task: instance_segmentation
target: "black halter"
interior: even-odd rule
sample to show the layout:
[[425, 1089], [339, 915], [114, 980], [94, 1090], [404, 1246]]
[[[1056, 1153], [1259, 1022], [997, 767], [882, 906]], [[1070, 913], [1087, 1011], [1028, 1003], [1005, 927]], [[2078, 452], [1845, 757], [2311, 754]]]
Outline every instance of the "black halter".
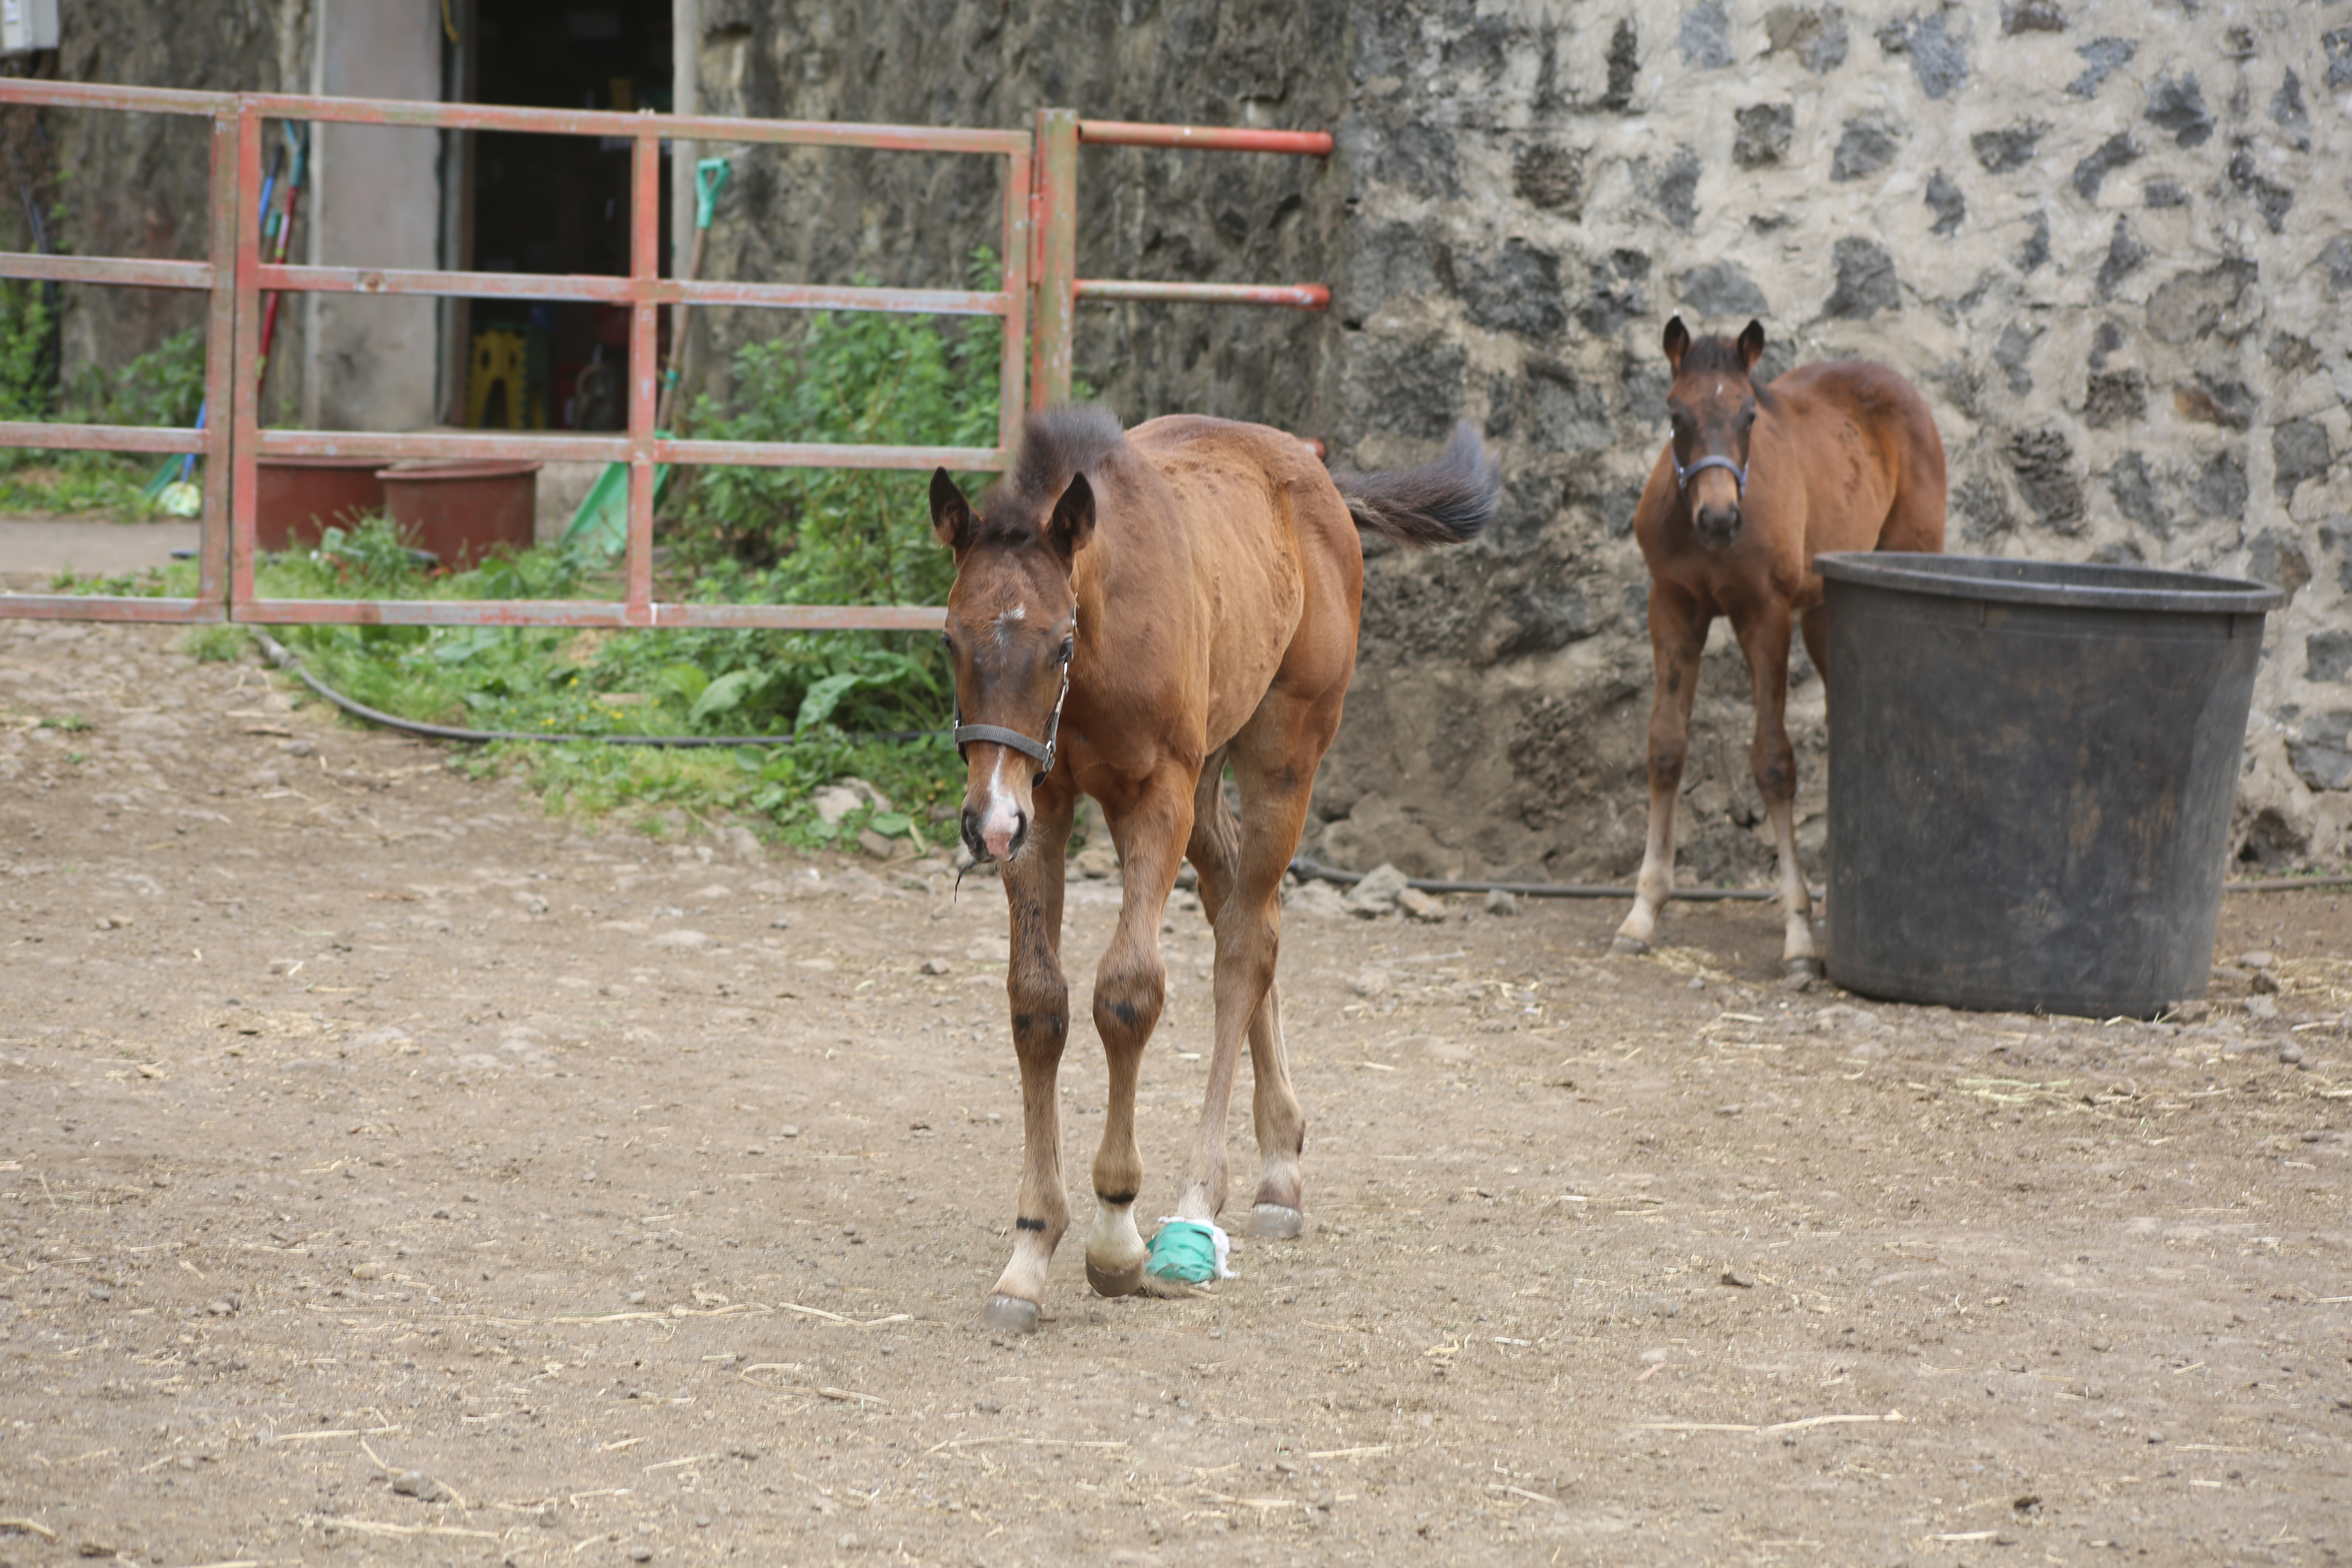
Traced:
[[1674, 462], [1678, 486], [1686, 490], [1693, 477], [1708, 468], [1723, 468], [1733, 475], [1737, 490], [1743, 496], [1748, 470], [1727, 456], [1713, 455], [1702, 457], [1685, 467], [1677, 458], [1673, 458], [1670, 450], [1670, 458]]
[[[952, 739], [962, 757], [969, 743], [976, 742], [1003, 745], [1031, 757], [1040, 764], [1033, 779], [1033, 789], [1052, 773], [1057, 755], [1058, 726], [1069, 689], [1072, 658], [1062, 660], [1061, 686], [1042, 742], [1016, 731], [990, 724], [965, 724], [961, 720], [960, 697], [956, 703]], [[1071, 640], [1074, 651], [1076, 625], [1076, 605], [1074, 599]]]

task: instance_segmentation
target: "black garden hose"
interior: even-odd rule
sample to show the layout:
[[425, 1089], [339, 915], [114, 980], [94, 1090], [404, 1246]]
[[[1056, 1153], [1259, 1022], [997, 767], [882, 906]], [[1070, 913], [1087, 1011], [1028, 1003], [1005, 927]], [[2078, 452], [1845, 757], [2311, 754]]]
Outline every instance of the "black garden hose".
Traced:
[[[1521, 897], [1571, 899], [1631, 899], [1637, 895], [1634, 888], [1598, 885], [1407, 879], [1407, 887], [1429, 893], [1503, 892]], [[1777, 890], [1699, 888], [1676, 888], [1671, 896], [1675, 900], [1765, 901], [1780, 897]], [[1365, 873], [1339, 870], [1302, 857], [1290, 862], [1291, 874], [1301, 880], [1323, 880], [1344, 886], [1360, 881]]]
[[[317, 694], [347, 713], [373, 724], [426, 738], [470, 743], [517, 742], [562, 743], [582, 742], [675, 749], [741, 746], [777, 747], [800, 743], [796, 735], [747, 736], [697, 736], [560, 733], [475, 730], [403, 718], [365, 705], [332, 689], [310, 672], [297, 655], [260, 628], [250, 628], [272, 665], [292, 672]], [[946, 730], [877, 731], [850, 736], [858, 741], [904, 741], [947, 735]]]

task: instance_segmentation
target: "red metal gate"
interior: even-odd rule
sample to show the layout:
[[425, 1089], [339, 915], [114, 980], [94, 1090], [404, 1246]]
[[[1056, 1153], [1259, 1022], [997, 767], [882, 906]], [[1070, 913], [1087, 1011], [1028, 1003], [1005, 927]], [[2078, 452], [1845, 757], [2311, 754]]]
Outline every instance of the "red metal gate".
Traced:
[[[0, 253], [0, 277], [206, 291], [206, 404], [213, 411], [228, 408], [236, 310], [233, 259], [240, 252], [235, 180], [238, 124], [231, 95], [0, 79], [0, 102], [202, 117], [211, 123], [206, 261], [194, 261]], [[212, 416], [204, 429], [0, 421], [0, 446], [49, 449], [197, 454], [205, 458], [198, 594], [193, 598], [130, 597], [60, 595], [0, 595], [0, 616], [176, 623], [220, 621], [228, 613], [230, 421]]]
[[[0, 616], [194, 622], [920, 629], [941, 624], [937, 606], [726, 605], [656, 601], [653, 595], [654, 479], [656, 465], [696, 464], [1000, 471], [1008, 465], [1024, 411], [1069, 395], [1074, 306], [1079, 298], [1328, 306], [1326, 288], [1090, 280], [1076, 277], [1076, 148], [1080, 142], [1328, 155], [1328, 134], [1082, 121], [1071, 110], [1043, 110], [1034, 132], [783, 121], [253, 94], [229, 95], [0, 79], [0, 103], [205, 116], [213, 127], [207, 262], [0, 254], [0, 277], [208, 289], [206, 391], [213, 416], [203, 431], [0, 421], [0, 446], [203, 454], [205, 462], [198, 595], [180, 599], [55, 595], [0, 595]], [[257, 465], [264, 457], [598, 460], [627, 465], [629, 504], [623, 598], [615, 601], [286, 600], [259, 597], [255, 581]], [[273, 120], [620, 138], [631, 143], [630, 269], [625, 277], [271, 265], [257, 229], [268, 124]], [[264, 294], [302, 291], [590, 301], [627, 307], [631, 314], [627, 429], [614, 436], [322, 431], [261, 426], [259, 334]], [[667, 139], [973, 154], [1004, 159], [1001, 288], [994, 291], [684, 280], [660, 277], [657, 199], [661, 141]], [[729, 442], [664, 437], [656, 431], [657, 312], [679, 304], [997, 316], [1002, 332], [998, 443], [987, 448]]]

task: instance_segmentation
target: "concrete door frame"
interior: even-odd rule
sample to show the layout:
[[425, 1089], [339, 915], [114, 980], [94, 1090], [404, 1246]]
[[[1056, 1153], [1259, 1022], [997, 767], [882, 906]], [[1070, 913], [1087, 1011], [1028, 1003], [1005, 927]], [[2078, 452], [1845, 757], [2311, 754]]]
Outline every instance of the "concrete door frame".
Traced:
[[[441, 261], [442, 149], [432, 132], [323, 122], [312, 128], [310, 189], [305, 195], [307, 257], [311, 265], [433, 268]], [[311, 429], [415, 430], [434, 425], [441, 360], [439, 310], [431, 299], [368, 299], [339, 294], [306, 293], [302, 423]], [[439, 101], [445, 86], [441, 10], [409, 0], [317, 0], [310, 93], [320, 96]]]

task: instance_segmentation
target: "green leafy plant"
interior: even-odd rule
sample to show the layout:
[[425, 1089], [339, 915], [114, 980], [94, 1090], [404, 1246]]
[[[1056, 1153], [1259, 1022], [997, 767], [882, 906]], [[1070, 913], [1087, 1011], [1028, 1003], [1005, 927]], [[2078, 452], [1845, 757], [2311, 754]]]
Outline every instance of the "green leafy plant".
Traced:
[[250, 640], [246, 629], [241, 626], [225, 624], [192, 626], [180, 640], [183, 651], [199, 662], [232, 662], [242, 656]]
[[[695, 434], [720, 440], [993, 446], [997, 423], [995, 342], [980, 334], [947, 337], [928, 318], [856, 312], [815, 314], [801, 336], [747, 345], [734, 356], [734, 396], [724, 409], [702, 399], [694, 411]], [[707, 569], [723, 562], [769, 574], [760, 589], [784, 603], [936, 603], [952, 579], [952, 564], [929, 532], [923, 475], [880, 469], [775, 469], [728, 467], [702, 470], [688, 493], [675, 531], [678, 547], [690, 563]]]
[[53, 320], [38, 282], [0, 280], [0, 419], [15, 421], [47, 419], [55, 402], [54, 366], [50, 359]]
[[[872, 831], [911, 847], [944, 847], [961, 770], [944, 731], [951, 707], [951, 675], [933, 636], [713, 628], [632, 632], [530, 626], [305, 626], [278, 632], [320, 679], [360, 702], [408, 718], [520, 735], [775, 736], [791, 743], [684, 750], [575, 742], [500, 742], [465, 756], [469, 771], [520, 773], [554, 810], [637, 811], [650, 823], [749, 816], [798, 844], [819, 845]], [[952, 561], [930, 534], [924, 476], [890, 470], [704, 468], [661, 526], [672, 579], [663, 595], [704, 603], [940, 603], [952, 578]], [[856, 313], [811, 316], [799, 335], [740, 350], [731, 395], [693, 410], [693, 434], [725, 439], [992, 447], [996, 437], [996, 338], [951, 336], [929, 319]], [[257, 587], [272, 598], [510, 599], [620, 596], [615, 569], [594, 555], [554, 548], [497, 555], [464, 573], [430, 566], [385, 518], [325, 531], [317, 549], [264, 558]], [[59, 579], [57, 591], [186, 595], [196, 584], [193, 562], [130, 577]], [[825, 824], [810, 802], [814, 790], [848, 775], [866, 780], [890, 799]]]
[[190, 327], [165, 339], [157, 348], [139, 355], [110, 374], [100, 365], [82, 366], [65, 402], [73, 417], [110, 424], [184, 426], [193, 425], [205, 396], [205, 341], [201, 327]]
[[[956, 756], [942, 734], [951, 706], [950, 673], [931, 636], [710, 628], [620, 632], [557, 627], [308, 626], [281, 633], [318, 677], [357, 700], [408, 718], [522, 735], [778, 736], [791, 744], [686, 750], [572, 743], [499, 743], [474, 755], [469, 767], [522, 772], [553, 808], [602, 812], [634, 806], [695, 818], [721, 812], [763, 818], [793, 841], [814, 846], [870, 829], [911, 846], [945, 844], [951, 830], [931, 825], [956, 788]], [[662, 529], [675, 581], [664, 594], [702, 603], [940, 603], [952, 577], [952, 561], [931, 536], [923, 476], [886, 470], [705, 468]], [[991, 447], [996, 435], [995, 339], [950, 337], [928, 319], [858, 313], [812, 316], [798, 337], [747, 346], [736, 354], [733, 395], [694, 410], [694, 434], [724, 439]], [[293, 597], [471, 598], [618, 597], [613, 568], [592, 554], [550, 549], [499, 555], [463, 573], [428, 569], [386, 520], [327, 531], [316, 551], [268, 558], [258, 574], [263, 594]], [[817, 817], [809, 798], [822, 785], [853, 774], [875, 784], [895, 809], [864, 808], [832, 825]]]
[[[143, 426], [191, 426], [205, 397], [205, 348], [202, 328], [186, 329], [118, 368], [86, 363], [60, 384], [51, 359], [51, 316], [37, 283], [0, 283], [0, 418]], [[154, 462], [152, 458], [96, 451], [0, 447], [0, 509], [67, 512], [105, 509], [121, 518], [141, 515], [148, 509], [142, 487]]]

